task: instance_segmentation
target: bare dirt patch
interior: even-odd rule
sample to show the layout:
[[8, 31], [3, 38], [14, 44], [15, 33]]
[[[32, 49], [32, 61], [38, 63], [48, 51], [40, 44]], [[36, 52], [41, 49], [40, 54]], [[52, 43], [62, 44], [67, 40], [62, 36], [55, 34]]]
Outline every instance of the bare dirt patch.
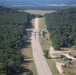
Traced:
[[56, 66], [58, 70], [61, 75], [65, 75], [63, 74], [62, 65], [63, 65], [65, 64], [57, 62], [56, 61]]

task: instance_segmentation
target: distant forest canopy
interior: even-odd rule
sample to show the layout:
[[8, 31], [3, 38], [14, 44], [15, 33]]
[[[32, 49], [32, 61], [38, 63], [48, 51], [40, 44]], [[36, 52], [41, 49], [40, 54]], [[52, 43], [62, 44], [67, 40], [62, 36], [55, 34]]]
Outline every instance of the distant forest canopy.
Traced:
[[48, 11], [53, 10], [59, 10], [66, 9], [71, 7], [73, 6], [19, 6], [17, 7], [13, 7], [14, 9], [21, 10], [50, 10]]
[[0, 75], [13, 75], [14, 73], [17, 74], [15, 73], [20, 73], [22, 69], [21, 68], [20, 66], [23, 60], [23, 57], [20, 51], [20, 48], [23, 46], [24, 42], [26, 47], [27, 45], [27, 41], [24, 41], [22, 37], [24, 36], [22, 35], [26, 35], [26, 28], [30, 27], [30, 23], [31, 17], [30, 17], [31, 15], [27, 13], [21, 12], [8, 8], [1, 6], [0, 7]]
[[65, 10], [64, 10], [52, 13], [48, 14], [45, 14], [45, 19], [48, 31], [50, 32], [50, 39], [52, 40], [52, 44], [55, 49], [58, 50], [61, 48], [75, 46], [76, 48], [76, 8], [70, 8]]

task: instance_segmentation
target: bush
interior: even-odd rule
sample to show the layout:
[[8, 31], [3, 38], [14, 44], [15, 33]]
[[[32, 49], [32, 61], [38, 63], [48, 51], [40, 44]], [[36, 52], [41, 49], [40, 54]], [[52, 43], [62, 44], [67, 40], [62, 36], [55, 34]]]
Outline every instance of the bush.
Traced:
[[31, 71], [26, 74], [27, 75], [33, 75], [32, 71]]
[[48, 58], [48, 50], [44, 50], [44, 56]]

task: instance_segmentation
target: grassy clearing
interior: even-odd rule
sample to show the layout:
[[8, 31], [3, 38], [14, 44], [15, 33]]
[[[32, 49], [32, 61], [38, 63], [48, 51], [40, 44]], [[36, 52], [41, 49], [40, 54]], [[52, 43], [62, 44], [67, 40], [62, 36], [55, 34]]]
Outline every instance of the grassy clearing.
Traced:
[[[70, 65], [70, 61], [65, 61], [65, 63], [66, 67], [62, 67], [64, 72], [64, 75], [76, 75], [76, 60], [72, 60]], [[76, 50], [72, 50], [71, 55], [72, 56], [76, 56]], [[64, 62], [63, 60], [62, 62]]]
[[[31, 45], [31, 40], [28, 40], [29, 44], [27, 47], [22, 49], [22, 53], [24, 56], [26, 61], [22, 64], [22, 66], [23, 66], [33, 72], [33, 75], [38, 75], [37, 72], [33, 58], [32, 50]], [[25, 72], [21, 75], [26, 75], [27, 72]], [[31, 29], [33, 28], [29, 29], [27, 30], [33, 30]], [[34, 19], [32, 22], [33, 24]], [[30, 39], [31, 39], [31, 38], [30, 37]], [[27, 59], [28, 60], [26, 60], [26, 59]]]
[[45, 37], [42, 37], [40, 34], [40, 39], [41, 45], [43, 50], [49, 50], [50, 48], [51, 42], [49, 38], [49, 34], [46, 28], [45, 22], [44, 18], [40, 18], [39, 21], [39, 26], [40, 30], [44, 30], [45, 34]]
[[[76, 60], [68, 61], [64, 61], [64, 60], [60, 58], [60, 59], [55, 60], [58, 62], [64, 63], [65, 66], [62, 66], [63, 71], [64, 75], [76, 75]], [[71, 55], [70, 53], [71, 56], [76, 56], [76, 50], [75, 50], [71, 48], [70, 47], [71, 53], [70, 51]], [[68, 53], [69, 55], [69, 52]]]
[[[49, 32], [47, 31], [44, 18], [40, 18], [39, 21], [39, 26], [40, 30], [44, 30], [46, 34], [45, 33], [45, 37], [40, 36], [40, 40], [41, 44], [43, 50], [49, 50], [50, 48], [51, 42], [49, 38]], [[58, 69], [57, 71], [55, 64], [55, 61], [51, 59], [48, 59], [46, 58], [48, 64], [53, 74], [54, 75], [59, 75]]]
[[43, 15], [47, 13], [57, 12], [54, 10], [49, 10], [51, 11], [45, 10], [24, 10], [24, 12], [27, 12], [33, 14], [39, 14]]
[[62, 67], [64, 71], [64, 73], [63, 71], [64, 75], [76, 75], [76, 61], [72, 62], [74, 61], [70, 62], [73, 64], [69, 64], [69, 62], [66, 62], [66, 67]]
[[[32, 71], [33, 73], [33, 75], [37, 75], [37, 73], [35, 65], [33, 58], [31, 46], [30, 44], [27, 48], [22, 49], [22, 53], [25, 57], [25, 61], [26, 59], [30, 59], [28, 60], [24, 63], [23, 62], [23, 66]], [[26, 75], [27, 71], [26, 73], [23, 73], [23, 75]]]

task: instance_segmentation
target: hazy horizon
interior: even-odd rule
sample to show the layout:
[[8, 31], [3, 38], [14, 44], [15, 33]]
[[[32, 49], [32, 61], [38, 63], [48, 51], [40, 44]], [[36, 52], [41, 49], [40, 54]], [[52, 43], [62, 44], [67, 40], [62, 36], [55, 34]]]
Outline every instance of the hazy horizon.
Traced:
[[52, 5], [50, 6], [55, 5], [55, 6], [58, 5], [76, 5], [76, 0], [26, 0], [28, 1], [24, 0], [0, 0], [0, 5], [10, 6], [15, 5]]

